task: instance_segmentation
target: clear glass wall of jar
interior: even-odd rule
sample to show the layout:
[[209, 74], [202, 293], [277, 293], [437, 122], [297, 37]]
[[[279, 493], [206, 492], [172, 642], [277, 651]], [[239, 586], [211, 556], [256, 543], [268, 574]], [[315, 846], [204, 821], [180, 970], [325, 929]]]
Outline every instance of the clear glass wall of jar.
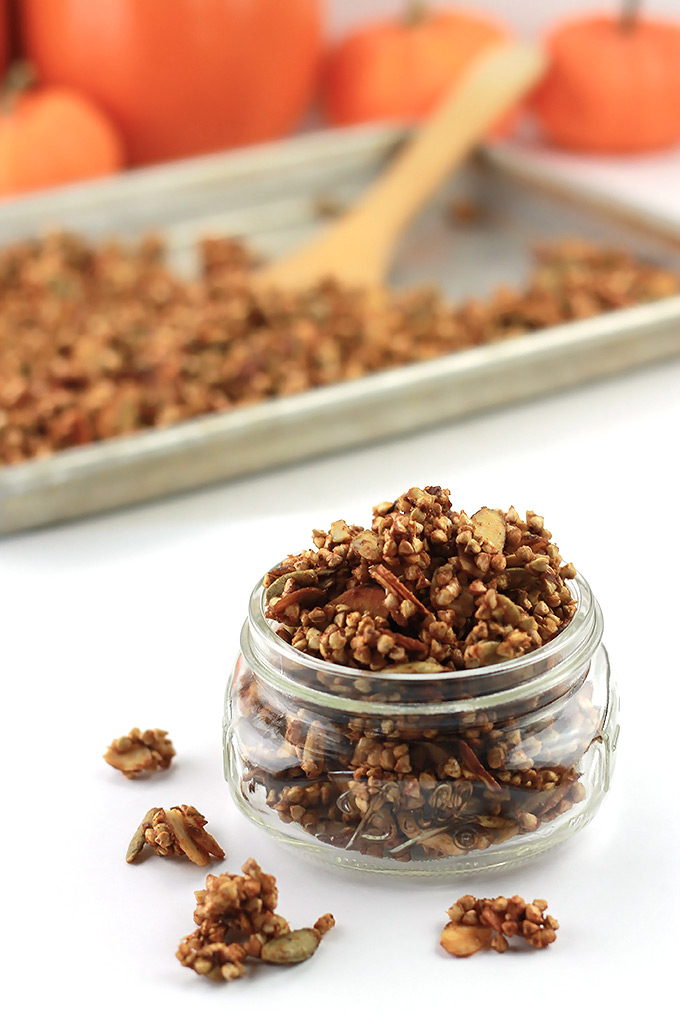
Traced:
[[595, 814], [609, 785], [618, 733], [617, 699], [602, 638], [602, 614], [585, 580], [580, 576], [570, 583], [578, 602], [577, 613], [562, 633], [532, 654], [487, 668], [449, 673], [374, 673], [335, 665], [299, 652], [278, 637], [264, 616], [264, 591], [260, 584], [254, 591], [241, 639], [241, 651], [227, 691], [224, 731], [225, 773], [238, 806], [252, 819], [286, 842], [325, 856], [330, 862], [372, 870], [447, 874], [516, 864], [549, 849], [585, 825]]

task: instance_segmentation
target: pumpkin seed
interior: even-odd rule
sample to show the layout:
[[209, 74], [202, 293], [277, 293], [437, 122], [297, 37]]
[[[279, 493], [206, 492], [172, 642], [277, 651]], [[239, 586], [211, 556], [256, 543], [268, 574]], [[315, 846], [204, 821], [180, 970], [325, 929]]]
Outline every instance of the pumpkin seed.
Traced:
[[263, 945], [260, 958], [265, 962], [274, 964], [289, 965], [305, 961], [312, 956], [318, 947], [321, 936], [314, 928], [303, 928], [286, 933], [276, 937]]
[[268, 600], [274, 597], [281, 595], [286, 583], [289, 579], [293, 579], [299, 587], [304, 587], [314, 585], [317, 579], [316, 571], [311, 570], [295, 570], [277, 577], [269, 586], [266, 590], [266, 596]]
[[139, 826], [135, 832], [129, 844], [126, 855], [126, 862], [131, 863], [134, 861], [146, 844], [145, 835], [146, 829], [151, 826], [154, 815], [161, 809], [154, 807], [147, 812]]

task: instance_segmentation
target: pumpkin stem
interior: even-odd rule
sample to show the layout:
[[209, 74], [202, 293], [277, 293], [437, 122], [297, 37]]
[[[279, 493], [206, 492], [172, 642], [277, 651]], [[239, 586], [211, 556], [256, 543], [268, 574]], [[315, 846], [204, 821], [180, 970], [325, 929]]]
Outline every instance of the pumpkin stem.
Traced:
[[36, 83], [36, 74], [32, 65], [26, 61], [17, 61], [12, 64], [7, 72], [0, 88], [0, 111], [4, 113], [10, 112], [14, 108], [16, 97]]
[[639, 18], [641, 5], [641, 0], [623, 0], [620, 19], [620, 29], [624, 32], [630, 32], [634, 30]]
[[411, 26], [419, 25], [428, 19], [430, 15], [428, 4], [423, 0], [408, 0], [404, 17], [404, 21], [406, 25]]

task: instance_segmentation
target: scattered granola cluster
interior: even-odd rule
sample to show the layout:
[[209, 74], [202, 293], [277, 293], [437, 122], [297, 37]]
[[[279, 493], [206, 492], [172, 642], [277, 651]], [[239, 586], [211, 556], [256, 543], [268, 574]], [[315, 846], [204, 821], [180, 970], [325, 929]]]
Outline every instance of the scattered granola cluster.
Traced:
[[207, 821], [193, 806], [182, 805], [167, 809], [153, 807], [148, 811], [132, 838], [126, 854], [126, 861], [131, 864], [139, 855], [146, 845], [150, 846], [155, 854], [162, 856], [185, 855], [194, 863], [200, 866], [208, 865], [211, 857], [223, 859], [225, 855], [218, 843], [205, 830]]
[[198, 928], [183, 939], [176, 954], [182, 965], [191, 968], [198, 974], [219, 980], [231, 981], [246, 974], [245, 960], [251, 958], [274, 964], [296, 964], [313, 956], [323, 935], [336, 924], [331, 914], [325, 914], [316, 921], [313, 927], [291, 931], [287, 920], [275, 912], [278, 900], [278, 893], [274, 877], [264, 873], [252, 858], [242, 866], [242, 874], [208, 875], [205, 890], [196, 891], [197, 906], [193, 916]]
[[577, 606], [565, 580], [576, 576], [572, 564], [565, 565], [541, 517], [529, 511], [525, 522], [512, 507], [507, 513], [484, 507], [471, 516], [452, 509], [448, 490], [433, 485], [425, 489], [413, 488], [396, 500], [377, 505], [370, 531], [337, 520], [327, 531], [314, 531], [315, 548], [287, 558], [265, 576], [267, 616], [279, 624], [278, 633], [297, 650], [337, 664], [371, 670], [432, 673], [493, 665], [533, 651], [555, 636], [570, 620]]
[[559, 925], [554, 917], [544, 914], [548, 907], [546, 900], [534, 899], [530, 905], [517, 895], [510, 898], [478, 899], [470, 894], [458, 899], [447, 912], [451, 919], [442, 932], [441, 945], [447, 952], [459, 957], [467, 957], [484, 948], [491, 948], [500, 953], [505, 952], [509, 947], [508, 939], [515, 936], [523, 937], [534, 948], [544, 948], [555, 941]]
[[114, 740], [103, 757], [111, 766], [122, 771], [126, 778], [134, 778], [143, 772], [150, 772], [160, 769], [167, 769], [176, 753], [171, 741], [167, 739], [167, 731], [156, 729], [141, 730], [135, 726], [128, 735]]
[[168, 268], [160, 242], [150, 238], [130, 248], [111, 243], [93, 246], [78, 237], [62, 234], [12, 245], [0, 253], [0, 463], [13, 464], [70, 447], [305, 390], [518, 335], [549, 326], [669, 296], [680, 291], [680, 279], [670, 271], [641, 262], [629, 253], [603, 248], [578, 240], [538, 248], [532, 275], [524, 290], [503, 288], [484, 301], [472, 299], [452, 307], [439, 292], [425, 290], [404, 295], [377, 295], [326, 281], [301, 294], [254, 292], [248, 275], [252, 259], [243, 247], [229, 240], [205, 240], [200, 247], [203, 270], [198, 280], [185, 280]]
[[[291, 678], [311, 689], [307, 699], [275, 689], [241, 658], [236, 671], [233, 692], [233, 740], [240, 762], [240, 793], [260, 811], [268, 809], [320, 841], [365, 855], [403, 862], [462, 855], [528, 836], [586, 798], [581, 776], [584, 755], [600, 736], [601, 710], [595, 706], [587, 667], [538, 695], [511, 694], [499, 706], [461, 708], [478, 691], [479, 679], [468, 669], [512, 661], [552, 640], [571, 621], [577, 605], [566, 580], [574, 576], [573, 566], [564, 565], [541, 516], [484, 508], [471, 516], [451, 509], [448, 491], [432, 485], [376, 506], [370, 531], [339, 521], [314, 535], [315, 548], [288, 558], [265, 577], [265, 601], [273, 629], [303, 655], [290, 659]], [[353, 709], [325, 707], [316, 690], [350, 699]], [[433, 713], [432, 705], [453, 699], [460, 709]], [[394, 713], [363, 711], [371, 703], [394, 704]], [[494, 683], [493, 671], [486, 670], [484, 683]]]

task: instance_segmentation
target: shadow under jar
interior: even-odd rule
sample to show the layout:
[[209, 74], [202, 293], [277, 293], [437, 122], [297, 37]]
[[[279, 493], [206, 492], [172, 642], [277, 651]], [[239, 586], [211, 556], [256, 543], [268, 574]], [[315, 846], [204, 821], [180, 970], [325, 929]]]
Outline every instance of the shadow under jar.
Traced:
[[585, 579], [579, 575], [568, 583], [579, 605], [573, 619], [555, 638], [531, 654], [490, 667], [446, 673], [374, 673], [329, 663], [297, 651], [280, 638], [264, 616], [264, 590], [260, 583], [251, 596], [249, 616], [241, 633], [241, 650], [227, 692], [224, 731], [224, 768], [234, 799], [246, 815], [286, 842], [324, 855], [329, 862], [371, 870], [450, 874], [518, 864], [562, 841], [591, 820], [609, 786], [618, 732], [617, 699], [602, 638], [602, 613]]

